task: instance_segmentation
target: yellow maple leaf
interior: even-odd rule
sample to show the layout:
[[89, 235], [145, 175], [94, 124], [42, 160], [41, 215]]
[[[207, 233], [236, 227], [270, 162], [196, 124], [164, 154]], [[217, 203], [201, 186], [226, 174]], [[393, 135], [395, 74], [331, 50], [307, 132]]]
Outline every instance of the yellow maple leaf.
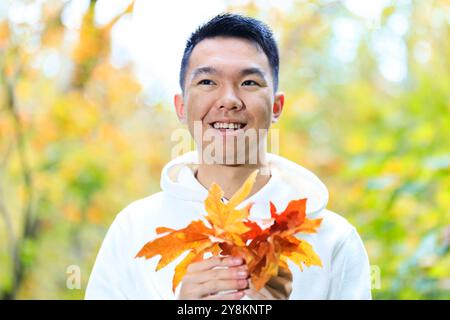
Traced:
[[244, 220], [248, 218], [252, 204], [250, 204], [241, 209], [235, 209], [250, 193], [254, 184], [258, 170], [255, 170], [246, 180], [239, 190], [233, 195], [229, 202], [225, 204], [222, 200], [224, 193], [220, 187], [215, 183], [213, 183], [209, 190], [208, 196], [205, 201], [205, 209], [207, 213], [206, 218], [217, 231], [218, 235], [225, 233], [233, 241], [242, 246], [246, 244], [241, 239], [240, 235], [248, 231], [249, 227], [244, 224]]

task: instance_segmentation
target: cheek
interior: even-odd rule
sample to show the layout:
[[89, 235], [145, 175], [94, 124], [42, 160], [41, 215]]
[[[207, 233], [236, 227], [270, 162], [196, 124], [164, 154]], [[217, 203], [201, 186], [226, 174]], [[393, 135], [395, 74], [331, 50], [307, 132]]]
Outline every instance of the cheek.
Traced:
[[[191, 93], [186, 99], [186, 104], [185, 102], [188, 129], [194, 138], [195, 132], [199, 129], [198, 122], [200, 122], [200, 127], [202, 131], [206, 130], [204, 123], [203, 125], [203, 120], [208, 113], [210, 109], [211, 102], [205, 94], [195, 94]], [[197, 124], [197, 130], [195, 128]]]
[[251, 105], [252, 107], [248, 110], [255, 123], [258, 127], [267, 127], [271, 124], [272, 106], [273, 103], [270, 97], [263, 96], [261, 97], [254, 97]]
[[186, 105], [187, 119], [190, 125], [193, 121], [195, 121], [202, 120], [207, 113], [208, 111], [208, 102], [205, 98], [204, 96], [201, 96], [197, 94], [191, 94], [187, 97], [185, 107]]

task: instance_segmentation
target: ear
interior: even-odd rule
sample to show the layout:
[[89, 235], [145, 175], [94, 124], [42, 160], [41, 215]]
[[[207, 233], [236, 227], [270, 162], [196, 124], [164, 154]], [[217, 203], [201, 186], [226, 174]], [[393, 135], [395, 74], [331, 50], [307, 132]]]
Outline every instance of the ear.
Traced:
[[176, 113], [181, 123], [186, 124], [186, 115], [184, 103], [182, 94], [177, 94], [175, 95], [174, 96], [174, 104]]
[[281, 115], [283, 109], [285, 96], [283, 92], [277, 92], [275, 96], [272, 112], [272, 123], [276, 123]]

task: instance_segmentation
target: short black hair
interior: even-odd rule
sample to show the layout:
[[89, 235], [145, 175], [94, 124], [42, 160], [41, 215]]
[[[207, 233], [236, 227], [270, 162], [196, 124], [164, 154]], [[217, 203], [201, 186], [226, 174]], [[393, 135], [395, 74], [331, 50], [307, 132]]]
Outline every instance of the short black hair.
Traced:
[[240, 38], [252, 41], [260, 47], [267, 56], [272, 73], [274, 84], [274, 92], [276, 92], [278, 87], [279, 59], [279, 54], [277, 45], [271, 30], [267, 25], [260, 21], [250, 17], [229, 13], [226, 13], [218, 15], [199, 27], [196, 31], [192, 33], [188, 40], [183, 54], [179, 77], [179, 83], [183, 92], [184, 90], [186, 72], [188, 65], [189, 59], [195, 46], [204, 39], [217, 37], [219, 36]]

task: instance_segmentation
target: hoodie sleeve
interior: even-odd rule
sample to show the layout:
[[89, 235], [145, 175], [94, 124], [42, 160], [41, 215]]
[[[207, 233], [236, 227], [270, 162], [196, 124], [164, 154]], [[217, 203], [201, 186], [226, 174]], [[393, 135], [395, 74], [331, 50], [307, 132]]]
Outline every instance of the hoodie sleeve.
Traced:
[[124, 263], [129, 259], [125, 259], [127, 240], [129, 238], [121, 224], [123, 217], [119, 214], [110, 227], [102, 244], [98, 254], [92, 271], [89, 280], [85, 296], [85, 300], [116, 299], [129, 299], [130, 295], [133, 291], [133, 282], [130, 276], [130, 272]]
[[333, 257], [332, 262], [331, 286], [328, 295], [328, 299], [337, 300], [371, 300], [371, 294], [370, 266], [368, 257], [362, 241], [356, 230], [353, 227], [350, 233], [337, 249]]

